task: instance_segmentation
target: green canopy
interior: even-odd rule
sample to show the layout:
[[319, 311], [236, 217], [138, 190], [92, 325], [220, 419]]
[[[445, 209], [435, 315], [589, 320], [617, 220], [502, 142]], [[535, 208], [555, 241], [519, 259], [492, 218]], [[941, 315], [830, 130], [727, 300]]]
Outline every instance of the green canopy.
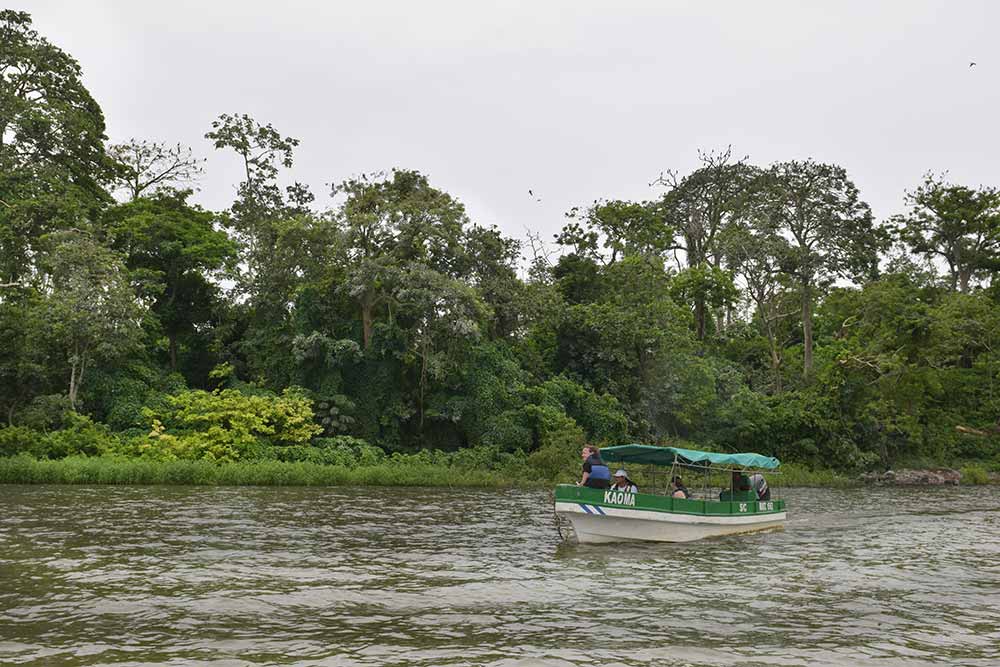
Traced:
[[635, 444], [626, 444], [599, 449], [601, 457], [605, 462], [647, 464], [670, 466], [675, 462], [687, 465], [724, 465], [742, 468], [774, 469], [781, 465], [778, 459], [754, 453], [737, 453], [729, 454], [709, 452], [671, 447], [666, 447]]

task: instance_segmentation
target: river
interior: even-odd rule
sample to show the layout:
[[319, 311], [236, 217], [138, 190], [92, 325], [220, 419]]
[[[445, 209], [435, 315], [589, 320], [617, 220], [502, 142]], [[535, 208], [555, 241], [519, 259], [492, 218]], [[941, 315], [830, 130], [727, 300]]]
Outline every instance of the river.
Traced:
[[790, 489], [781, 495], [789, 501], [789, 522], [783, 531], [676, 545], [573, 546], [559, 543], [548, 492], [412, 489], [0, 486], [0, 665], [311, 665], [487, 665], [493, 667], [608, 665], [862, 665], [895, 666], [1000, 664], [1000, 487], [924, 489]]

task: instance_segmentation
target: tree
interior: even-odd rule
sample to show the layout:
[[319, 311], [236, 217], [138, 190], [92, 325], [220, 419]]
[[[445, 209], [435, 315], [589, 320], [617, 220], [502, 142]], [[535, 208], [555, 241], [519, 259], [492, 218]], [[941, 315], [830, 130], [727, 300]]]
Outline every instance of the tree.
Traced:
[[813, 311], [818, 289], [839, 277], [854, 279], [873, 278], [877, 272], [878, 253], [886, 244], [885, 234], [875, 227], [869, 205], [861, 200], [857, 189], [842, 167], [807, 160], [776, 163], [767, 170], [763, 184], [765, 191], [757, 221], [773, 249], [780, 251], [779, 261], [782, 271], [793, 277], [800, 290], [803, 334], [803, 371], [806, 378], [813, 372]]
[[196, 180], [203, 172], [201, 165], [205, 160], [196, 158], [190, 148], [180, 144], [170, 145], [163, 143], [132, 139], [125, 143], [111, 145], [107, 151], [119, 163], [122, 169], [116, 180], [117, 185], [128, 192], [129, 200], [135, 200], [151, 189], [172, 188], [178, 186], [187, 186]]
[[0, 9], [0, 283], [18, 283], [33, 272], [33, 259], [38, 256], [40, 239], [44, 234], [61, 229], [86, 227], [109, 198], [103, 186], [113, 176], [113, 163], [105, 153], [104, 119], [101, 110], [82, 83], [80, 67], [74, 59], [33, 30], [28, 13]]
[[69, 372], [68, 399], [73, 410], [77, 408], [80, 389], [92, 364], [111, 361], [125, 357], [138, 347], [141, 335], [140, 322], [143, 310], [129, 284], [127, 272], [119, 257], [82, 232], [60, 232], [48, 238], [53, 248], [44, 261], [45, 278], [42, 307], [36, 325], [39, 338], [48, 338], [65, 356]]
[[746, 287], [745, 292], [755, 310], [755, 317], [767, 339], [771, 369], [775, 391], [780, 393], [782, 389], [781, 368], [783, 361], [783, 346], [779, 338], [779, 321], [796, 314], [787, 308], [786, 301], [789, 297], [785, 278], [782, 273], [779, 258], [788, 254], [787, 241], [779, 236], [763, 234], [751, 224], [735, 225], [728, 230], [723, 241], [729, 266]]
[[673, 246], [673, 229], [665, 224], [661, 206], [655, 202], [633, 202], [617, 200], [595, 202], [586, 209], [573, 208], [565, 215], [572, 220], [555, 238], [559, 244], [572, 247], [576, 255], [600, 260], [603, 264], [613, 264], [621, 258], [637, 255], [652, 257], [658, 257]]
[[524, 301], [526, 297], [524, 287], [517, 274], [517, 268], [520, 257], [521, 243], [514, 239], [507, 238], [495, 227], [488, 228], [473, 224], [463, 232], [461, 261], [457, 267], [457, 273], [478, 290], [479, 295], [492, 311], [491, 324], [487, 333], [494, 337], [505, 337], [514, 334], [524, 321]]
[[[231, 149], [241, 158], [245, 179], [237, 187], [237, 197], [228, 213], [228, 227], [241, 248], [236, 277], [236, 292], [245, 297], [237, 306], [246, 331], [234, 343], [234, 349], [243, 356], [258, 378], [276, 387], [287, 385], [296, 371], [294, 359], [288, 343], [295, 334], [292, 320], [297, 292], [304, 284], [304, 264], [314, 258], [316, 237], [321, 238], [324, 245], [337, 245], [336, 239], [325, 233], [332, 230], [325, 220], [317, 217], [310, 208], [314, 197], [304, 185], [296, 182], [282, 190], [278, 183], [279, 169], [293, 166], [293, 151], [300, 141], [281, 135], [271, 124], [262, 124], [245, 114], [224, 114], [212, 123], [212, 130], [205, 135], [217, 149]], [[307, 240], [307, 244], [297, 248], [296, 242]]]
[[258, 295], [267, 290], [268, 267], [279, 232], [275, 225], [277, 221], [310, 213], [308, 206], [314, 199], [305, 186], [296, 182], [283, 193], [277, 182], [280, 167], [290, 168], [293, 163], [293, 149], [299, 145], [299, 140], [283, 136], [270, 124], [262, 125], [246, 114], [222, 114], [212, 124], [212, 129], [204, 136], [212, 141], [216, 149], [230, 148], [239, 155], [243, 163], [245, 179], [237, 188], [237, 198], [232, 207], [232, 225], [243, 250], [241, 259], [247, 273], [241, 280], [243, 290], [252, 295]]
[[947, 265], [951, 291], [968, 292], [973, 281], [989, 276], [991, 280], [1000, 269], [1000, 190], [993, 188], [974, 189], [946, 183], [943, 178], [929, 173], [915, 191], [906, 193], [906, 202], [912, 206], [909, 214], [894, 217], [895, 230], [899, 238], [917, 253], [932, 259], [943, 259]]
[[417, 408], [418, 417], [417, 432], [423, 435], [426, 410], [425, 406], [430, 380], [440, 381], [458, 372], [457, 352], [474, 344], [481, 337], [481, 323], [485, 318], [485, 309], [475, 290], [461, 282], [420, 264], [409, 264], [394, 294], [394, 300], [398, 305], [398, 317], [404, 320], [411, 352], [419, 361]]
[[48, 382], [44, 351], [37, 335], [37, 328], [32, 324], [37, 320], [38, 296], [33, 290], [24, 289], [0, 299], [0, 339], [3, 343], [0, 347], [0, 409], [7, 422], [12, 424], [15, 411], [43, 391]]
[[[662, 201], [667, 225], [676, 231], [678, 238], [672, 247], [683, 251], [687, 267], [696, 270], [697, 275], [711, 275], [722, 266], [725, 256], [719, 240], [730, 226], [740, 223], [750, 210], [748, 203], [752, 190], [759, 180], [759, 169], [746, 163], [745, 159], [733, 161], [731, 148], [719, 153], [700, 153], [701, 167], [682, 179], [674, 172], [669, 171], [657, 181], [669, 188]], [[706, 335], [709, 316], [706, 290], [692, 293], [697, 338], [702, 341]]]
[[390, 175], [379, 174], [346, 180], [333, 188], [333, 195], [347, 195], [336, 215], [344, 234], [346, 245], [347, 277], [345, 288], [358, 305], [362, 326], [362, 342], [366, 351], [371, 345], [377, 308], [391, 297], [394, 285], [405, 264], [416, 263], [447, 276], [456, 277], [463, 266], [462, 233], [468, 219], [463, 205], [447, 193], [432, 187], [425, 176], [416, 171], [393, 170]]
[[212, 279], [236, 259], [236, 246], [223, 231], [216, 229], [217, 215], [186, 203], [191, 191], [159, 193], [150, 198], [140, 198], [110, 210], [106, 215], [106, 222], [113, 247], [124, 254], [127, 266], [152, 292], [152, 309], [167, 336], [170, 370], [177, 370], [178, 339], [181, 335], [193, 332], [196, 326], [209, 321], [218, 288]]

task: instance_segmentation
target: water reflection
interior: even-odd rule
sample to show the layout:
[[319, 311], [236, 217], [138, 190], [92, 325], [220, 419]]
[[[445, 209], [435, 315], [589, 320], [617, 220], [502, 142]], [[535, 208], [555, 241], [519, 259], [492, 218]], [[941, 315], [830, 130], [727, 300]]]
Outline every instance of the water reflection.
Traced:
[[237, 665], [753, 665], [996, 665], [1000, 652], [1000, 488], [967, 488], [932, 490], [789, 490], [790, 519], [785, 530], [682, 544], [567, 545], [558, 541], [548, 492], [365, 489], [0, 487], [6, 511], [0, 521], [0, 664], [117, 665], [180, 664]]

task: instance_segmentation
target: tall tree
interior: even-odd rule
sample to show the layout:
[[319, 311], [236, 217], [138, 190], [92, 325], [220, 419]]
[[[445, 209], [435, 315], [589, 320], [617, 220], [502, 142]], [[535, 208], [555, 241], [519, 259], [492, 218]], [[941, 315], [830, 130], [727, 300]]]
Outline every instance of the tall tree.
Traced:
[[943, 259], [947, 266], [951, 290], [966, 293], [974, 281], [987, 276], [992, 280], [1000, 268], [1000, 190], [993, 188], [976, 189], [946, 183], [942, 177], [927, 173], [923, 182], [916, 190], [907, 193], [906, 200], [911, 207], [909, 214], [893, 217], [897, 235], [915, 252], [931, 259]]
[[0, 283], [16, 283], [33, 271], [33, 258], [38, 257], [39, 239], [46, 233], [72, 227], [83, 228], [94, 219], [98, 210], [111, 200], [103, 187], [113, 175], [113, 163], [104, 152], [105, 126], [102, 111], [82, 83], [80, 66], [75, 60], [36, 32], [27, 13], [0, 9]]
[[345, 288], [358, 305], [362, 326], [362, 341], [365, 349], [370, 348], [377, 309], [391, 297], [393, 286], [405, 264], [416, 263], [447, 276], [456, 277], [463, 264], [462, 234], [464, 226], [468, 221], [464, 206], [450, 195], [431, 186], [426, 176], [411, 170], [393, 170], [390, 175], [378, 174], [350, 179], [334, 187], [333, 195], [347, 195], [336, 215], [343, 229], [346, 241], [348, 272]]
[[106, 215], [106, 224], [113, 246], [125, 255], [127, 266], [153, 293], [152, 309], [167, 336], [170, 370], [177, 370], [179, 337], [194, 331], [195, 327], [210, 320], [218, 289], [212, 278], [220, 277], [219, 272], [232, 264], [236, 256], [236, 246], [223, 231], [216, 229], [217, 215], [186, 203], [190, 191], [162, 192], [150, 198], [140, 198], [110, 210]]
[[246, 272], [241, 281], [244, 291], [258, 298], [267, 291], [268, 266], [279, 232], [277, 222], [299, 215], [308, 214], [313, 197], [304, 185], [297, 183], [287, 187], [283, 192], [277, 181], [280, 168], [291, 168], [293, 164], [293, 149], [300, 144], [298, 139], [283, 136], [270, 124], [263, 125], [246, 114], [222, 114], [212, 124], [212, 129], [204, 136], [214, 143], [215, 148], [233, 150], [242, 160], [245, 178], [237, 187], [237, 198], [232, 207], [232, 222], [235, 233], [243, 249], [241, 260]]
[[757, 219], [764, 235], [771, 238], [770, 247], [781, 252], [779, 260], [782, 271], [792, 276], [800, 289], [803, 337], [803, 372], [808, 378], [813, 368], [813, 312], [818, 290], [838, 277], [861, 280], [874, 277], [877, 273], [878, 252], [887, 244], [885, 234], [874, 226], [870, 207], [860, 198], [858, 190], [842, 167], [807, 160], [776, 163], [767, 170], [764, 183], [763, 209]]
[[[733, 160], [731, 148], [719, 153], [700, 153], [701, 167], [682, 179], [674, 172], [669, 171], [657, 181], [669, 188], [662, 201], [668, 225], [677, 231], [676, 249], [683, 251], [687, 268], [695, 270], [694, 276], [711, 276], [717, 274], [711, 269], [721, 269], [725, 256], [719, 240], [727, 228], [740, 222], [748, 212], [748, 199], [753, 186], [758, 181], [759, 169], [747, 163], [745, 159]], [[708, 308], [709, 290], [692, 291], [696, 333], [699, 340], [705, 339], [710, 314]]]
[[404, 322], [411, 353], [420, 361], [417, 375], [417, 432], [422, 436], [424, 432], [428, 391], [431, 381], [442, 381], [460, 372], [460, 353], [481, 337], [481, 323], [485, 318], [485, 309], [475, 290], [462, 282], [418, 263], [412, 263], [407, 266], [394, 295], [394, 300], [398, 305], [398, 315]]
[[43, 262], [45, 276], [42, 308], [38, 313], [37, 334], [40, 339], [48, 338], [65, 356], [69, 378], [68, 396], [71, 408], [77, 409], [80, 388], [95, 363], [111, 362], [129, 355], [137, 348], [141, 335], [140, 323], [142, 308], [129, 284], [127, 272], [119, 257], [85, 233], [70, 231], [53, 234], [47, 240], [54, 246]]
[[573, 221], [568, 223], [555, 238], [559, 244], [571, 247], [577, 256], [598, 259], [604, 264], [612, 264], [622, 258], [632, 256], [658, 257], [673, 246], [673, 229], [666, 224], [660, 202], [636, 202], [617, 200], [600, 200], [585, 209], [573, 208], [565, 215]]
[[742, 224], [729, 229], [723, 242], [727, 255], [727, 262], [735, 274], [745, 286], [745, 294], [754, 308], [754, 320], [758, 323], [768, 342], [771, 372], [775, 391], [780, 393], [782, 389], [783, 344], [780, 339], [781, 321], [795, 314], [794, 310], [788, 310], [786, 301], [789, 297], [787, 286], [787, 277], [782, 273], [779, 258], [788, 255], [787, 241], [780, 236], [763, 234], [752, 224]]

